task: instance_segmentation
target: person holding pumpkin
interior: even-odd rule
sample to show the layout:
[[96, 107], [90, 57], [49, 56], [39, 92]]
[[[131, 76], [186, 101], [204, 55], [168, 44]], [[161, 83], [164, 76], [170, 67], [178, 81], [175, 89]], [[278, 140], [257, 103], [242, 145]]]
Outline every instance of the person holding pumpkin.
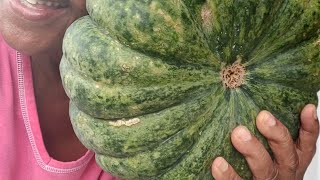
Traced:
[[[110, 180], [115, 178], [101, 170], [95, 162], [93, 153], [85, 148], [80, 142], [75, 135], [70, 122], [68, 112], [69, 100], [63, 89], [59, 72], [59, 65], [62, 55], [62, 40], [67, 27], [78, 18], [87, 14], [84, 0], [0, 0], [0, 101], [0, 143], [0, 179], [69, 179], [105, 179]], [[285, 126], [271, 114], [263, 110], [258, 116], [256, 122], [258, 129], [267, 139], [273, 152], [275, 159], [274, 161], [262, 144], [243, 125], [234, 129], [231, 136], [234, 147], [243, 154], [249, 165], [255, 179], [302, 179], [305, 172], [314, 155], [316, 148], [316, 142], [319, 132], [319, 126], [314, 105], [308, 104], [301, 112], [301, 124], [298, 140], [294, 142]], [[217, 157], [212, 164], [212, 175], [216, 180], [241, 179], [229, 164], [221, 157]]]

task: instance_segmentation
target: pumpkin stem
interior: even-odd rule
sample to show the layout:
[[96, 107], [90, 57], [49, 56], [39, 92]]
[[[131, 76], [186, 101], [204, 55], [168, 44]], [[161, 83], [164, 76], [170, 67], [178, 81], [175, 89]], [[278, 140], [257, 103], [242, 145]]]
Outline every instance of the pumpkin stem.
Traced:
[[241, 64], [241, 57], [237, 55], [237, 59], [233, 64], [226, 67], [223, 67], [220, 73], [220, 76], [224, 86], [231, 89], [234, 89], [241, 86], [244, 83], [246, 70], [245, 71], [245, 66]]

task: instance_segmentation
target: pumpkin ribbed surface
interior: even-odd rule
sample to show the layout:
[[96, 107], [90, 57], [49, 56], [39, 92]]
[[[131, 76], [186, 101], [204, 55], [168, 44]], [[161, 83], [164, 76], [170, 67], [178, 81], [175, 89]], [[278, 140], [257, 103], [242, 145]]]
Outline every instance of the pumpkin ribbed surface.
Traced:
[[75, 132], [84, 145], [95, 152], [98, 164], [105, 170], [116, 176], [126, 179], [161, 179], [165, 180], [190, 179], [211, 179], [210, 167], [214, 157], [223, 156], [246, 179], [251, 178], [246, 162], [230, 143], [230, 133], [233, 128], [241, 124], [246, 126], [267, 145], [255, 127], [255, 117], [259, 111], [265, 109], [270, 111], [287, 126], [293, 137], [297, 138], [300, 110], [306, 103], [316, 103], [316, 93], [320, 88], [320, 2], [316, 0], [303, 1], [299, 0], [165, 0], [87, 0], [87, 8], [90, 15], [75, 21], [67, 31], [64, 39], [63, 50], [64, 54], [60, 66], [61, 75], [66, 92], [70, 99], [70, 116]]

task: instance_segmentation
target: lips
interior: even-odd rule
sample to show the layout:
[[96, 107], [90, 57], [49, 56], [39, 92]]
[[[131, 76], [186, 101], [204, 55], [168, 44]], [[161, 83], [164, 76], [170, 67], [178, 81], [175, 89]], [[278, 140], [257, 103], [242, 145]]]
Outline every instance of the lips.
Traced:
[[69, 7], [69, 1], [65, 0], [9, 0], [9, 2], [11, 6], [12, 11], [20, 17], [27, 20], [36, 22], [39, 21], [48, 21], [61, 17], [65, 13], [67, 13], [67, 7]]

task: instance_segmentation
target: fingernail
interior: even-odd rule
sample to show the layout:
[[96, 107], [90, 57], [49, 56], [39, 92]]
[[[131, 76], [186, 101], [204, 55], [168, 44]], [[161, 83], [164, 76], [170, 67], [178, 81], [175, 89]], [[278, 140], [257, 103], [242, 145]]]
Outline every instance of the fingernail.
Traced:
[[242, 127], [239, 127], [237, 134], [240, 140], [243, 141], [248, 141], [252, 139], [250, 131], [244, 126], [240, 126]]
[[217, 162], [218, 160], [217, 164], [216, 164], [218, 169], [222, 172], [226, 172], [228, 169], [228, 164], [223, 158], [219, 157], [217, 159]]
[[274, 116], [269, 112], [265, 112], [265, 115], [263, 116], [263, 120], [265, 124], [266, 125], [270, 127], [275, 126], [276, 125], [276, 121]]

